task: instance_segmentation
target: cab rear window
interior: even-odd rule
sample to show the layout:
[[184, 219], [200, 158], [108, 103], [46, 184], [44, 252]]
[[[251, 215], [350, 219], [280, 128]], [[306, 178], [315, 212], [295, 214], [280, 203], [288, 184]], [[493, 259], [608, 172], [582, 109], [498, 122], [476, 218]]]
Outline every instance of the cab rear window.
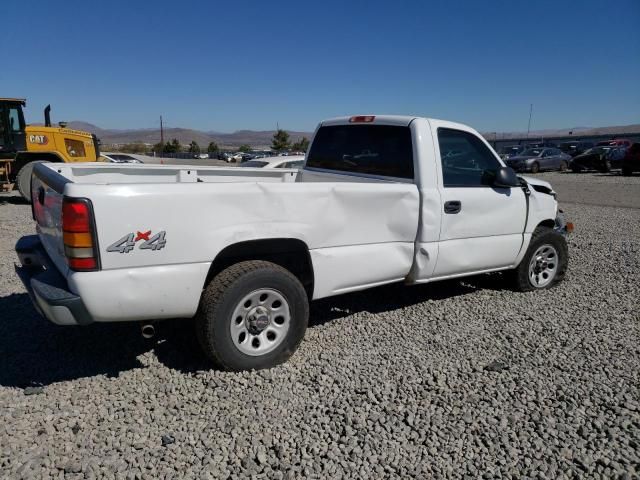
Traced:
[[408, 179], [414, 179], [413, 153], [410, 127], [379, 125], [340, 125], [320, 127], [314, 139], [307, 160], [306, 167], [341, 171], [358, 174], [366, 174]]

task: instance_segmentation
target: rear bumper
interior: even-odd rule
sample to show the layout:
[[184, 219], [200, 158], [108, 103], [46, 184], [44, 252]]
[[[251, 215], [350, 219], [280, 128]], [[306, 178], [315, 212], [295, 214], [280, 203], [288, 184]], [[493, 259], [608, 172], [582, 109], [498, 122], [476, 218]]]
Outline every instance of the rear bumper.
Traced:
[[93, 322], [81, 298], [70, 291], [67, 281], [58, 271], [49, 258], [37, 235], [21, 237], [15, 246], [21, 265], [15, 265], [16, 272], [28, 291], [34, 305], [38, 312], [53, 323], [60, 325], [85, 325]]

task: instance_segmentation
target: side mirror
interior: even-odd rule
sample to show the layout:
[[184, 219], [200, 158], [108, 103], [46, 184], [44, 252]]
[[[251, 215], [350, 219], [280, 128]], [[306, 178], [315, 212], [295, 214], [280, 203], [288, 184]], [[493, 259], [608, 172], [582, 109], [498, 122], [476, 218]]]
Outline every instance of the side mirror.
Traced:
[[520, 186], [520, 182], [515, 172], [512, 168], [508, 167], [499, 167], [495, 172], [495, 176], [493, 180], [492, 186], [500, 188], [505, 188], [516, 187]]

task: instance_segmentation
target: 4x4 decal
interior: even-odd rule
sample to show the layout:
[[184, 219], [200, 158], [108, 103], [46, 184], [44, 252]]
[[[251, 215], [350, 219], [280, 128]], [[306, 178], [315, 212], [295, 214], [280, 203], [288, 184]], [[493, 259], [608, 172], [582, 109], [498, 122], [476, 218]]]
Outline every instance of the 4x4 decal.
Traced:
[[132, 251], [135, 248], [138, 241], [144, 241], [137, 247], [141, 250], [150, 250], [155, 251], [164, 248], [166, 244], [166, 238], [165, 240], [166, 231], [161, 231], [152, 236], [152, 231], [150, 230], [144, 232], [136, 231], [136, 233], [129, 233], [107, 247], [107, 252], [128, 253]]

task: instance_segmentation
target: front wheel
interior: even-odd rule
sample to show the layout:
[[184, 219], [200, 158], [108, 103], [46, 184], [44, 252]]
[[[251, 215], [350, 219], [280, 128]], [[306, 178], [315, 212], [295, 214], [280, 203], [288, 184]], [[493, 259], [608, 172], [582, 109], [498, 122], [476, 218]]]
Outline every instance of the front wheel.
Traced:
[[196, 318], [197, 336], [206, 356], [221, 368], [233, 371], [268, 368], [284, 362], [295, 352], [303, 338], [307, 327], [309, 311], [307, 294], [299, 280], [287, 270], [273, 263], [265, 261], [244, 261], [231, 266], [220, 273], [212, 280], [203, 293]]
[[565, 276], [568, 265], [568, 248], [564, 236], [548, 227], [538, 227], [533, 234], [527, 251], [517, 268], [513, 272], [515, 288], [520, 291], [529, 291], [550, 288], [560, 282]]
[[531, 167], [531, 173], [537, 174], [540, 170], [540, 166], [538, 162], [534, 162]]

